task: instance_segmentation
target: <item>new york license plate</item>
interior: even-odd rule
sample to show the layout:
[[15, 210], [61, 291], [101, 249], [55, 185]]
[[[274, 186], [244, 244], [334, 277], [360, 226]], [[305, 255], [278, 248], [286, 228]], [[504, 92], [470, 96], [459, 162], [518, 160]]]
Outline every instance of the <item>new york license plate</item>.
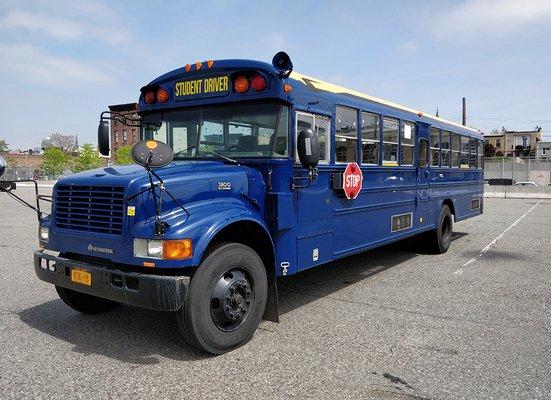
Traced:
[[71, 281], [77, 283], [82, 284], [87, 286], [91, 286], [92, 282], [92, 279], [91, 272], [87, 270], [78, 268], [73, 268], [71, 271]]

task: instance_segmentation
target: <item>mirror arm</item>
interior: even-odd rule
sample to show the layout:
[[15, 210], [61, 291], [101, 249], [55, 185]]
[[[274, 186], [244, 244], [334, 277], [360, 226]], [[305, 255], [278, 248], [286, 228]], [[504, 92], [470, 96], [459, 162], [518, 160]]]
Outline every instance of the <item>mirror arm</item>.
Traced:
[[133, 118], [129, 117], [122, 113], [118, 112], [107, 111], [103, 111], [100, 115], [100, 122], [103, 121], [110, 120], [119, 122], [127, 126], [132, 127], [141, 127], [141, 118]]

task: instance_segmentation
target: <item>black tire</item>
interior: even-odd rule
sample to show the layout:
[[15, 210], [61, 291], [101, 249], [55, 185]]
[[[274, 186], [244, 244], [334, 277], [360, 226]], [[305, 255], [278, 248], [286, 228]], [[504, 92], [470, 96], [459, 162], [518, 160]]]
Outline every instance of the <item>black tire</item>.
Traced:
[[453, 215], [450, 209], [447, 205], [443, 205], [440, 211], [437, 227], [438, 228], [428, 233], [428, 239], [427, 241], [428, 251], [434, 254], [442, 254], [447, 252], [450, 246], [453, 234]]
[[69, 289], [58, 286], [55, 286], [56, 290], [61, 300], [67, 305], [77, 311], [86, 314], [98, 314], [115, 310], [122, 304], [120, 303], [106, 299], [101, 298]]
[[191, 281], [190, 288], [185, 304], [177, 313], [178, 326], [186, 342], [202, 351], [214, 354], [223, 354], [244, 344], [251, 339], [261, 320], [266, 306], [268, 290], [266, 270], [260, 257], [255, 251], [245, 245], [234, 243], [223, 243], [214, 249], [199, 266]]

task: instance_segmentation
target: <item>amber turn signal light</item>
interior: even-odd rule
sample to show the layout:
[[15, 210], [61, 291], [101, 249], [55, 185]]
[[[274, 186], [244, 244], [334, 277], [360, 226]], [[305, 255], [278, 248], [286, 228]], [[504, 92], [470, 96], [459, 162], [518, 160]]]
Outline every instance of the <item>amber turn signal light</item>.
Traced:
[[169, 94], [167, 90], [161, 88], [157, 91], [156, 95], [157, 101], [161, 103], [163, 103], [167, 102], [169, 98]]
[[249, 87], [249, 81], [247, 77], [240, 75], [242, 76], [237, 76], [234, 81], [234, 88], [237, 93], [244, 93], [248, 91]]
[[163, 242], [163, 258], [166, 260], [179, 260], [189, 258], [193, 256], [193, 252], [192, 243], [191, 239], [183, 239], [181, 240], [167, 240]]

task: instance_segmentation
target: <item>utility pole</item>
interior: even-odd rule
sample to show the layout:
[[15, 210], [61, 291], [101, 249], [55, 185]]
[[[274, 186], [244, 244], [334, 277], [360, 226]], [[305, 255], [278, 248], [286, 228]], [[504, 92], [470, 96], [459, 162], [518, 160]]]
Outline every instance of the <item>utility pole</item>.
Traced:
[[462, 97], [462, 125], [465, 126], [466, 126], [466, 98], [464, 97]]

